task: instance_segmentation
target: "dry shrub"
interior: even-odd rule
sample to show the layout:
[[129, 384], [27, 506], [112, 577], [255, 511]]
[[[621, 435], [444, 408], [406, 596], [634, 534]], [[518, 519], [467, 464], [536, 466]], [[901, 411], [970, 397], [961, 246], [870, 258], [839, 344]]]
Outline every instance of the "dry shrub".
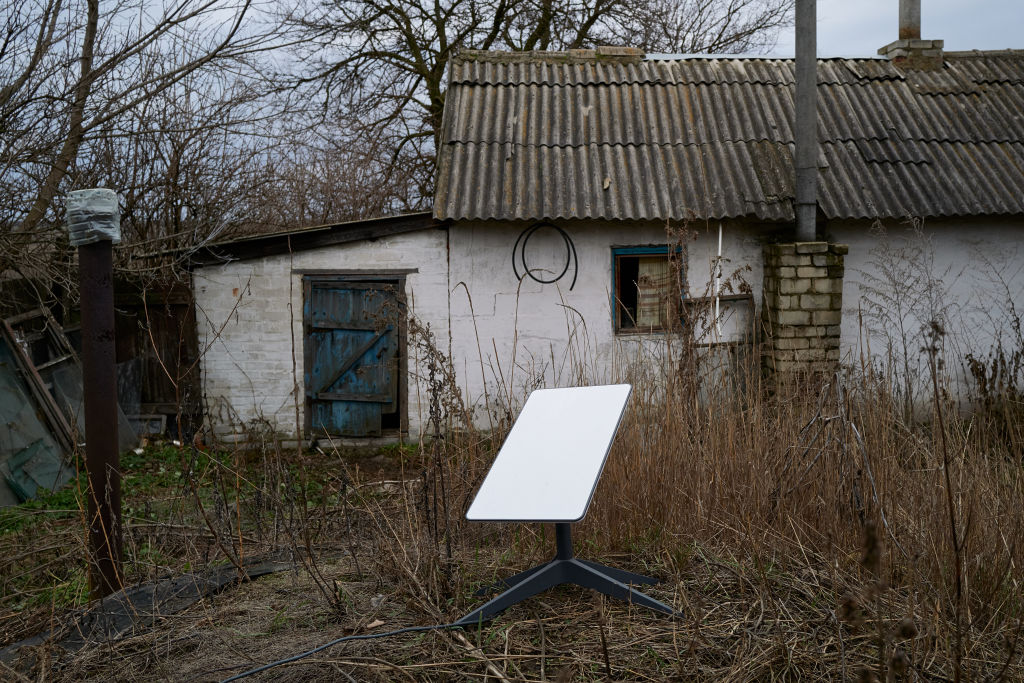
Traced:
[[[581, 370], [597, 364], [581, 352], [571, 372], [573, 384], [630, 381], [634, 390], [589, 514], [575, 535], [579, 555], [663, 578], [652, 594], [685, 610], [683, 621], [665, 622], [612, 601], [606, 604], [566, 592], [515, 608], [487, 631], [468, 636], [480, 646], [469, 662], [456, 636], [438, 635], [419, 641], [379, 641], [375, 662], [405, 661], [410, 668], [443, 661], [455, 677], [481, 667], [478, 658], [525, 678], [556, 671], [634, 679], [653, 671], [680, 678], [751, 680], [771, 677], [897, 679], [903, 676], [996, 679], [1020, 675], [1021, 580], [1024, 479], [1003, 434], [992, 434], [987, 421], [959, 416], [943, 395], [911, 423], [888, 377], [864, 368], [779, 382], [763, 378], [756, 347], [699, 346], [681, 334], [667, 337], [660, 353], [620, 359], [612, 377], [586, 377]], [[505, 436], [506, 420], [486, 432], [473, 426], [449, 359], [426, 327], [410, 323], [411, 366], [423, 369], [418, 389], [429, 405], [430, 430], [400, 451], [398, 482], [392, 489], [365, 477], [345, 451], [322, 442], [325, 453], [290, 454], [273, 433], [249, 434], [259, 450], [208, 457], [183, 449], [178, 493], [160, 507], [158, 523], [129, 520], [129, 578], [140, 579], [206, 562], [279, 552], [296, 561], [322, 622], [358, 632], [384, 607], [356, 591], [361, 582], [394, 604], [393, 616], [422, 624], [455, 620], [480, 603], [472, 589], [545, 559], [554, 550], [550, 531], [539, 525], [467, 524], [464, 513]], [[252, 643], [252, 659], [238, 664], [235, 641], [224, 655], [232, 672], [268, 658]], [[327, 639], [318, 629], [293, 649], [297, 651]], [[367, 674], [369, 665], [348, 660], [345, 671]], [[504, 399], [512, 406], [526, 399], [507, 388]], [[324, 665], [324, 680], [333, 680], [337, 672]], [[343, 557], [346, 571], [331, 568]]]

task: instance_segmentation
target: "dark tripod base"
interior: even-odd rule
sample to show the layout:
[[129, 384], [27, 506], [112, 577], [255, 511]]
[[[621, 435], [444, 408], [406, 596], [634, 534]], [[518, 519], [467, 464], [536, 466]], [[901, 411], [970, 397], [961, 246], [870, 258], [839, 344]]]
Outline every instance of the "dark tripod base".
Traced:
[[470, 626], [489, 620], [505, 609], [523, 600], [560, 584], [569, 583], [593, 589], [610, 596], [632, 603], [642, 605], [669, 615], [678, 614], [671, 607], [631, 588], [630, 584], [640, 585], [657, 583], [657, 579], [574, 558], [569, 523], [555, 523], [557, 554], [553, 560], [515, 575], [476, 593], [482, 595], [495, 589], [506, 588], [507, 590], [456, 622], [457, 626]]

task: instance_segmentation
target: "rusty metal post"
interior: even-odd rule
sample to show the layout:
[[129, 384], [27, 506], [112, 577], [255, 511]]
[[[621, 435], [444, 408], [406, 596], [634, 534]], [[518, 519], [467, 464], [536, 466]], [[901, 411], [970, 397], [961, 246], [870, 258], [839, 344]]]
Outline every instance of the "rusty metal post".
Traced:
[[116, 195], [110, 190], [86, 190], [70, 193], [68, 206], [68, 223], [72, 244], [78, 246], [80, 281], [84, 415], [85, 420], [86, 466], [88, 477], [88, 536], [90, 593], [92, 599], [102, 598], [123, 587], [122, 570], [121, 479], [119, 464], [112, 261], [112, 241], [119, 241], [119, 220]]

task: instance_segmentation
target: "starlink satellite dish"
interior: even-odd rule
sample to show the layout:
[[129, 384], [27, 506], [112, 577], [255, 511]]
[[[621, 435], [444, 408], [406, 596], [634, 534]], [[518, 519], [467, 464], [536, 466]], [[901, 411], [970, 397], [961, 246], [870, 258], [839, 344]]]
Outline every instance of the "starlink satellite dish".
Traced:
[[613, 597], [643, 605], [670, 615], [677, 614], [672, 608], [632, 588], [633, 584], [655, 584], [655, 579], [574, 558], [570, 524], [581, 520], [585, 516], [623, 414], [631, 391], [630, 384], [537, 390], [530, 395], [467, 512], [469, 521], [555, 522], [557, 551], [554, 559], [481, 590], [478, 595], [502, 588], [508, 589], [458, 622], [465, 627], [489, 620], [509, 606], [559, 584], [571, 583], [598, 590]]

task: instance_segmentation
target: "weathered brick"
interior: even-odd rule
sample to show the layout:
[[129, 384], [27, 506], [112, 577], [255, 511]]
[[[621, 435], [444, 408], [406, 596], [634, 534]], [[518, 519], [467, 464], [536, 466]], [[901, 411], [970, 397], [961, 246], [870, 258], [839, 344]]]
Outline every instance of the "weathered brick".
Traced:
[[829, 252], [839, 255], [843, 255], [848, 254], [849, 250], [849, 245], [833, 243], [829, 245]]
[[781, 338], [774, 340], [774, 347], [777, 349], [791, 350], [796, 349], [803, 349], [808, 348], [809, 344], [807, 338], [797, 337], [791, 338]]
[[789, 279], [785, 280], [781, 280], [779, 284], [779, 291], [784, 294], [801, 294], [809, 292], [811, 288], [811, 281], [808, 279]]
[[823, 294], [804, 294], [799, 297], [799, 307], [805, 310], [826, 310], [832, 307], [832, 299], [831, 295]]
[[[810, 323], [811, 319], [811, 313], [806, 311], [788, 310], [779, 311], [778, 318], [778, 324], [783, 325], [806, 325]], [[826, 311], [820, 311], [814, 313], [829, 313]]]
[[845, 271], [843, 266], [829, 266], [827, 269], [827, 277], [835, 279], [841, 279], [844, 277]]
[[806, 266], [797, 268], [797, 276], [800, 278], [819, 278], [828, 276], [828, 269], [824, 267], [816, 267], [808, 265]]
[[812, 291], [816, 293], [827, 294], [842, 292], [842, 281], [824, 277], [826, 278], [814, 278], [812, 282]]
[[841, 335], [841, 325], [832, 325], [825, 328], [825, 334], [838, 337]]
[[779, 278], [787, 278], [791, 279], [796, 277], [796, 268], [792, 266], [786, 266], [778, 268], [777, 272]]
[[831, 308], [837, 310], [841, 311], [842, 307], [842, 294], [838, 293], [831, 296]]
[[793, 360], [808, 362], [821, 361], [826, 359], [826, 352], [824, 349], [816, 348], [810, 348], [806, 349], [798, 350], [793, 351]]
[[831, 264], [828, 263], [829, 258], [829, 254], [813, 254], [812, 257], [812, 265], [819, 267], [823, 267]]
[[825, 242], [802, 242], [795, 245], [797, 253], [804, 254], [808, 254], [823, 253], [829, 251], [829, 245]]
[[815, 325], [837, 325], [841, 324], [841, 310], [822, 310], [822, 311], [813, 311], [813, 321]]

